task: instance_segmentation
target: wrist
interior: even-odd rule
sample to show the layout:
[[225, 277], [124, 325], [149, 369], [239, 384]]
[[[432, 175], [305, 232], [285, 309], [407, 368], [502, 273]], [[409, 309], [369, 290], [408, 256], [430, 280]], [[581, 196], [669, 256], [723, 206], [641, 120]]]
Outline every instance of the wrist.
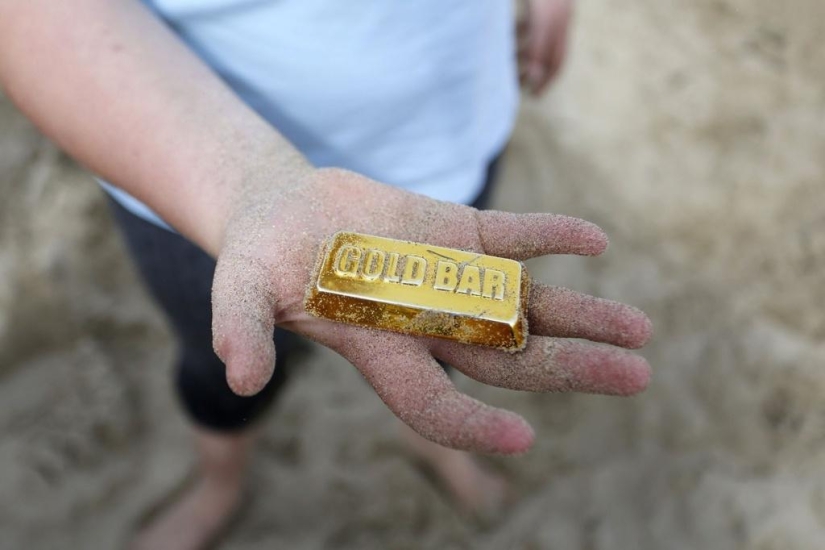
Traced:
[[301, 186], [301, 182], [311, 179], [317, 170], [294, 147], [278, 135], [272, 143], [264, 146], [231, 169], [228, 175], [216, 179], [217, 193], [207, 198], [203, 210], [206, 217], [199, 225], [204, 228], [201, 246], [209, 253], [215, 257], [231, 242], [234, 236], [244, 236], [260, 230], [258, 226], [263, 220], [272, 219], [269, 213], [289, 198], [290, 190]]

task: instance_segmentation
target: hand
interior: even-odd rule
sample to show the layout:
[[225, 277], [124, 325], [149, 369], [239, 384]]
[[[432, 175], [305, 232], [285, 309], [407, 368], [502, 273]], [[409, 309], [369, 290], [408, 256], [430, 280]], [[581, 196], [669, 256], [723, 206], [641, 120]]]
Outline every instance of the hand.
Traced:
[[[534, 434], [525, 420], [513, 413], [490, 407], [458, 392], [434, 358], [441, 359], [478, 381], [511, 389], [541, 392], [569, 391], [629, 395], [646, 388], [650, 368], [643, 358], [616, 346], [635, 348], [644, 345], [652, 331], [647, 317], [636, 308], [533, 282], [529, 310], [530, 335], [525, 351], [515, 354], [430, 338], [422, 338], [340, 324], [309, 316], [301, 305], [323, 242], [338, 230], [347, 230], [462, 249], [520, 260], [547, 254], [599, 255], [607, 246], [607, 238], [599, 228], [583, 220], [548, 214], [513, 214], [493, 211], [481, 212], [469, 207], [445, 203], [383, 185], [348, 171], [308, 168], [295, 173], [289, 184], [276, 186], [264, 180], [246, 185], [232, 209], [218, 260], [213, 289], [213, 326], [215, 350], [226, 364], [228, 382], [234, 391], [245, 396], [259, 392], [272, 375], [275, 352], [271, 335], [275, 324], [310, 338], [338, 352], [358, 368], [389, 408], [405, 423], [426, 438], [449, 447], [491, 453], [521, 453], [530, 447]], [[602, 345], [568, 338], [586, 339], [613, 345]]]
[[557, 76], [563, 64], [567, 49], [568, 31], [573, 8], [571, 0], [523, 0], [525, 13], [523, 13], [518, 26], [518, 50], [520, 78], [532, 94], [536, 96], [542, 93], [550, 82]]

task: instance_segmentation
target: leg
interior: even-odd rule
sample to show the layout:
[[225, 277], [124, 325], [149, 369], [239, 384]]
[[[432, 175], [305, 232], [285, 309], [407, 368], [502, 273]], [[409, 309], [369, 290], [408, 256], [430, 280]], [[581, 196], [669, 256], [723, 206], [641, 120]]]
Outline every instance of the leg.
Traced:
[[199, 477], [180, 499], [139, 533], [132, 546], [136, 550], [194, 550], [206, 547], [217, 538], [240, 504], [243, 492], [244, 476], [255, 437], [249, 433], [235, 435], [209, 431], [195, 427], [195, 439], [200, 461]]
[[499, 516], [505, 504], [508, 488], [506, 480], [501, 476], [481, 466], [470, 453], [444, 447], [423, 438], [405, 425], [401, 423], [401, 433], [402, 439], [412, 453], [431, 469], [459, 509], [479, 520], [489, 521]]
[[222, 533], [241, 503], [245, 487], [247, 468], [257, 437], [254, 421], [272, 402], [276, 392], [287, 380], [280, 358], [286, 356], [287, 345], [275, 340], [281, 351], [273, 380], [255, 399], [238, 397], [229, 390], [221, 369], [203, 369], [209, 362], [203, 359], [181, 359], [177, 371], [177, 390], [189, 417], [193, 419], [194, 442], [198, 455], [198, 476], [181, 497], [153, 521], [143, 528], [134, 542], [133, 550], [194, 550], [208, 547]]
[[195, 549], [205, 547], [218, 536], [239, 505], [244, 487], [246, 469], [255, 438], [251, 425], [268, 407], [286, 379], [283, 363], [291, 343], [286, 333], [279, 331], [275, 340], [279, 352], [275, 375], [269, 385], [258, 395], [246, 398], [235, 395], [227, 385], [223, 366], [211, 348], [211, 285], [215, 264], [210, 257], [180, 236], [146, 222], [113, 203], [112, 210], [151, 293], [165, 311], [179, 339], [180, 351], [176, 374], [176, 385], [183, 407], [195, 426], [194, 437], [199, 457], [198, 478], [177, 501], [143, 529], [135, 542], [135, 548], [168, 549]]

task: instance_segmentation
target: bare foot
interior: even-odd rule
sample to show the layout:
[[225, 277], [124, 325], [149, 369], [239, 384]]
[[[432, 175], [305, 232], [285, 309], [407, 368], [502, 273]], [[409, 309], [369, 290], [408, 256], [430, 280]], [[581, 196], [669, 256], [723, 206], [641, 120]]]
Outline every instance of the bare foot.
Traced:
[[222, 484], [206, 479], [200, 479], [177, 503], [139, 533], [132, 546], [133, 550], [201, 550], [214, 541], [233, 514], [239, 504], [241, 492], [240, 484]]
[[131, 546], [132, 550], [202, 550], [215, 541], [232, 518], [240, 503], [243, 492], [245, 473], [252, 436], [214, 434], [201, 431], [196, 434], [200, 454], [201, 474], [197, 481], [169, 508], [140, 531]]
[[509, 489], [507, 481], [501, 476], [481, 466], [471, 454], [447, 448], [424, 439], [405, 425], [402, 425], [402, 437], [414, 454], [433, 470], [439, 481], [445, 487], [456, 504], [464, 512], [470, 514], [477, 519], [491, 522], [503, 512]]

